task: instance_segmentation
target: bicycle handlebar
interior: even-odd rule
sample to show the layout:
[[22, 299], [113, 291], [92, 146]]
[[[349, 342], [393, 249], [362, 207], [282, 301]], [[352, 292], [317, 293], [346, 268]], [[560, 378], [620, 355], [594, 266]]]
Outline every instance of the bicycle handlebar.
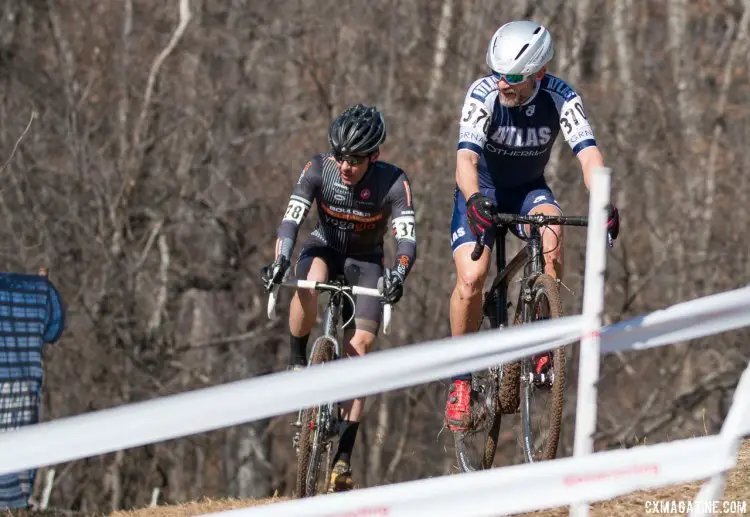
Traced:
[[[588, 226], [588, 216], [553, 216], [542, 214], [535, 214], [523, 216], [518, 214], [498, 213], [493, 216], [493, 223], [497, 226], [506, 226], [517, 223], [522, 224], [529, 224], [533, 226], [543, 226], [551, 224], [557, 225], [580, 226]], [[485, 234], [477, 235], [475, 246], [471, 256], [472, 261], [477, 261], [481, 256], [483, 250], [485, 238]]]
[[[267, 315], [270, 320], [275, 314], [275, 308], [277, 296], [277, 290], [279, 286], [307, 289], [328, 292], [341, 292], [350, 293], [354, 295], [362, 295], [375, 297], [379, 299], [384, 299], [383, 295], [378, 289], [359, 286], [340, 285], [323, 282], [318, 282], [309, 280], [294, 279], [285, 281], [280, 284], [274, 284], [269, 291], [269, 296], [267, 310]], [[388, 335], [390, 331], [392, 308], [390, 303], [383, 304], [383, 330], [384, 334]]]

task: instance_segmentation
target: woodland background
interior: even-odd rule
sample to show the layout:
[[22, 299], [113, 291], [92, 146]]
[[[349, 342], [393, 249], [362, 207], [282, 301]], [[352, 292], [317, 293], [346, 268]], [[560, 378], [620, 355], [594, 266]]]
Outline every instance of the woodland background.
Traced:
[[[533, 19], [550, 26], [556, 46], [550, 69], [578, 89], [613, 177], [613, 199], [621, 210], [622, 234], [608, 255], [605, 308], [608, 323], [749, 283], [750, 248], [747, 244], [750, 162], [748, 0], [556, 0], [500, 2], [477, 0], [279, 0], [272, 2], [201, 0], [3, 0], [0, 5], [0, 155], [7, 164], [0, 172], [0, 251], [4, 270], [30, 272], [48, 266], [68, 305], [68, 326], [60, 343], [47, 349], [44, 416], [47, 420], [283, 370], [288, 354], [285, 308], [277, 321], [267, 321], [257, 271], [272, 258], [275, 231], [300, 170], [312, 154], [326, 150], [326, 131], [332, 117], [354, 102], [376, 104], [386, 115], [389, 135], [381, 157], [404, 168], [411, 179], [418, 215], [419, 258], [394, 317], [394, 335], [380, 339], [381, 349], [449, 335], [448, 299], [454, 280], [449, 241], [458, 118], [466, 88], [485, 71], [484, 50], [494, 30], [512, 17]], [[60, 465], [50, 506], [88, 511], [146, 506], [154, 486], [163, 489], [163, 502], [180, 502], [206, 496], [258, 497], [290, 492], [295, 469], [288, 416]], [[658, 350], [605, 357], [600, 388], [598, 449], [716, 432], [725, 415], [737, 378], [749, 359], [748, 331], [738, 331]], [[455, 472], [450, 437], [441, 428], [447, 380], [374, 397], [354, 453], [355, 479], [364, 487]], [[585, 215], [588, 199], [578, 164], [560, 137], [548, 170], [548, 179], [566, 214]], [[580, 312], [585, 229], [566, 229], [565, 314]], [[497, 465], [521, 462], [512, 428], [506, 426]], [[571, 455], [575, 388], [570, 388], [561, 455]], [[569, 382], [575, 387], [577, 346], [571, 352]], [[301, 240], [313, 225], [314, 216], [307, 221]]]

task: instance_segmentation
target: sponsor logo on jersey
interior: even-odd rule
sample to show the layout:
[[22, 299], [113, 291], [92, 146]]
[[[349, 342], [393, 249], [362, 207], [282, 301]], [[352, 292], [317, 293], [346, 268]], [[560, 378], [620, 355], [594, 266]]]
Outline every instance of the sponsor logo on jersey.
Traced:
[[370, 190], [367, 188], [363, 188], [360, 193], [360, 197], [362, 200], [366, 200], [370, 198], [371, 194]]
[[383, 214], [381, 213], [375, 214], [364, 212], [351, 208], [338, 207], [325, 203], [320, 203], [320, 206], [325, 213], [336, 218], [350, 221], [367, 222], [373, 222], [383, 219]]
[[325, 223], [341, 230], [357, 232], [370, 231], [376, 229], [376, 223], [372, 222], [357, 222], [340, 219], [326, 214], [324, 217]]
[[471, 91], [470, 96], [480, 101], [484, 101], [488, 94], [498, 87], [488, 78], [484, 77]]
[[519, 148], [538, 147], [543, 146], [549, 143], [553, 132], [549, 126], [544, 126], [521, 128], [513, 126], [499, 126], [490, 138], [494, 142], [508, 147]]
[[409, 267], [410, 262], [408, 257], [404, 255], [401, 255], [398, 259], [397, 271], [402, 275], [405, 275], [407, 270]]
[[549, 91], [553, 92], [561, 96], [566, 100], [570, 100], [572, 98], [576, 95], [575, 91], [566, 83], [560, 79], [547, 75], [548, 81], [545, 88]]
[[568, 138], [572, 141], [577, 141], [589, 138], [594, 138], [593, 130], [589, 127], [585, 127], [578, 130], [578, 132]]
[[500, 155], [514, 157], [534, 157], [543, 155], [550, 150], [546, 148], [528, 149], [508, 149], [501, 147], [497, 147], [487, 142], [485, 148], [493, 153]]

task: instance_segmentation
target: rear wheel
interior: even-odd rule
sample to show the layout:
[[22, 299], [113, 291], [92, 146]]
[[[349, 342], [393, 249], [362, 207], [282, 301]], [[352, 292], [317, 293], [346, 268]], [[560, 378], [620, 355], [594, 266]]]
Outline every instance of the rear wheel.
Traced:
[[[311, 497], [322, 491], [326, 491], [330, 466], [330, 427], [332, 420], [330, 413], [332, 406], [317, 406], [303, 410], [301, 419], [302, 425], [299, 441], [296, 486], [297, 497]], [[333, 361], [335, 356], [335, 344], [329, 337], [322, 336], [315, 341], [309, 365], [321, 364]], [[323, 462], [324, 449], [327, 453], [325, 462]]]
[[[564, 403], [564, 392], [566, 376], [565, 347], [559, 347], [550, 351], [552, 359], [542, 378], [535, 371], [535, 365], [529, 358], [521, 363], [521, 406], [523, 439], [522, 447], [526, 462], [554, 459], [556, 455], [559, 441]], [[541, 320], [560, 317], [562, 312], [557, 281], [545, 274], [541, 274], [534, 281], [531, 294], [532, 298], [524, 312], [524, 322], [528, 323]]]

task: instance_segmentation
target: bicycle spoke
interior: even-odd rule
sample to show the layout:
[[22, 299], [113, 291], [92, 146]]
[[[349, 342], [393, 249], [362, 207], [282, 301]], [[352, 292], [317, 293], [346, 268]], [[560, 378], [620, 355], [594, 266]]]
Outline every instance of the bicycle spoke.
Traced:
[[[536, 364], [530, 359], [526, 360], [522, 372], [522, 389], [523, 399], [521, 405], [523, 438], [522, 447], [527, 462], [551, 459], [556, 456], [559, 439], [564, 399], [565, 377], [565, 350], [561, 347], [550, 351], [550, 361], [542, 375], [535, 371]], [[527, 322], [560, 317], [561, 311], [557, 283], [550, 277], [543, 274], [535, 279], [532, 291], [532, 303], [527, 315]]]

